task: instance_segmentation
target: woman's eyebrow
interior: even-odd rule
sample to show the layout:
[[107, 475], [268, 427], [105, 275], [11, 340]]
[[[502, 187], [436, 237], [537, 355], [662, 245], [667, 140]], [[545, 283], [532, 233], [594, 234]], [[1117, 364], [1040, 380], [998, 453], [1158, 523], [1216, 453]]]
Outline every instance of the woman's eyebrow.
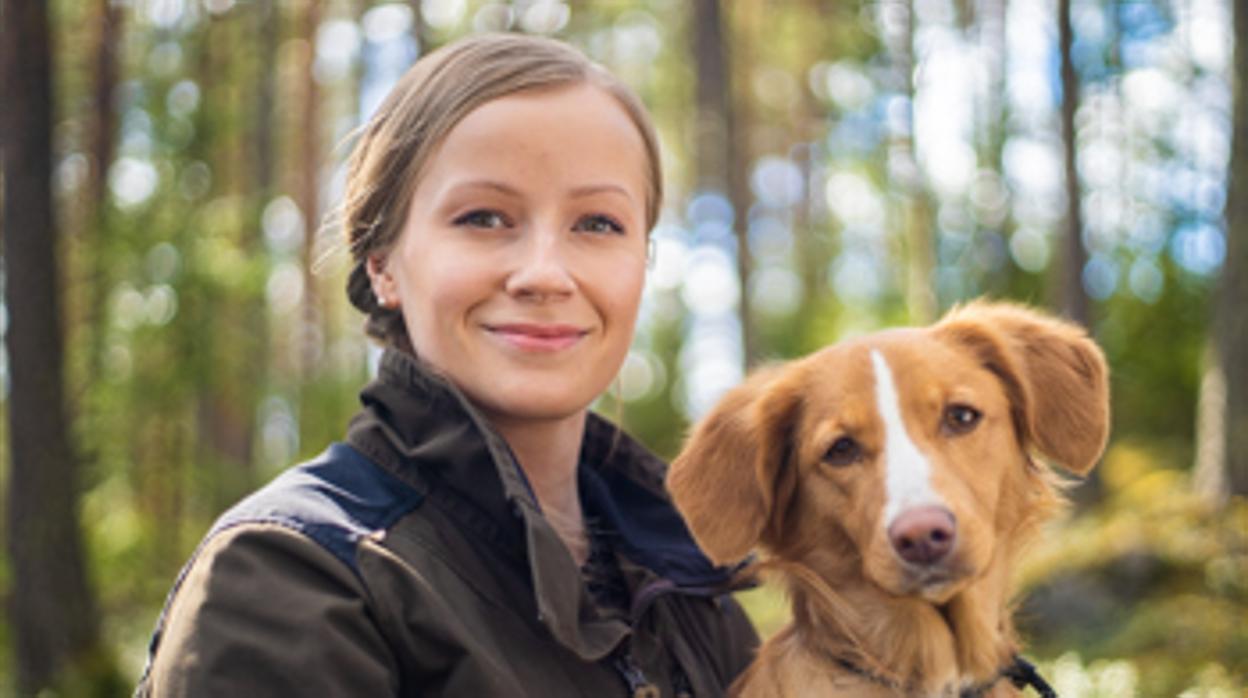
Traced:
[[[491, 179], [471, 179], [451, 183], [444, 191], [453, 192], [463, 189], [473, 189], [477, 188], [495, 191], [510, 196], [517, 197], [523, 195], [519, 189], [507, 183]], [[621, 185], [610, 183], [593, 183], [574, 187], [568, 190], [568, 195], [574, 198], [581, 198], [601, 194], [614, 194], [622, 196], [631, 201], [635, 199], [627, 188]]]
[[592, 184], [579, 186], [572, 188], [569, 192], [570, 196], [575, 197], [583, 197], [603, 193], [614, 193], [619, 194], [627, 198], [631, 201], [633, 198], [632, 194], [624, 187], [616, 184], [606, 183], [600, 184]]
[[445, 191], [453, 191], [461, 189], [474, 188], [482, 188], [495, 191], [512, 196], [520, 196], [520, 191], [514, 187], [501, 181], [485, 179], [467, 180], [452, 183]]

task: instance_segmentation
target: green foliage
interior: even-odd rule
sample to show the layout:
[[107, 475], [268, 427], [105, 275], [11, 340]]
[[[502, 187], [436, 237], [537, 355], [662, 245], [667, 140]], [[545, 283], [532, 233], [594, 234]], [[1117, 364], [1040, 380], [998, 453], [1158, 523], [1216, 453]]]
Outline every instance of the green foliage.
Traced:
[[761, 585], [756, 588], [740, 592], [735, 595], [754, 625], [760, 637], [765, 639], [773, 635], [785, 626], [792, 619], [790, 607], [786, 596], [774, 586]]
[[1075, 653], [1067, 653], [1051, 661], [1039, 663], [1038, 668], [1059, 695], [1081, 698], [1123, 698], [1152, 695], [1178, 696], [1182, 698], [1232, 698], [1242, 695], [1243, 679], [1235, 679], [1220, 665], [1212, 663], [1197, 667], [1190, 682], [1185, 683], [1181, 691], [1168, 693], [1156, 686], [1148, 687], [1137, 663], [1127, 660], [1096, 660], [1086, 663]]
[[1038, 654], [1053, 656], [1077, 647], [1080, 654], [1093, 659], [1131, 658], [1139, 678], [1139, 696], [1172, 696], [1205, 680], [1219, 686], [1216, 676], [1226, 677], [1221, 685], [1243, 685], [1248, 676], [1248, 502], [1239, 497], [1221, 506], [1191, 491], [1188, 474], [1157, 457], [1149, 440], [1125, 439], [1116, 443], [1101, 466], [1107, 494], [1104, 503], [1049, 531], [1029, 556], [1020, 576], [1028, 595], [1019, 615], [1023, 629]]
[[[1113, 367], [1112, 382], [1115, 433], [1159, 437], [1190, 445], [1195, 437], [1196, 403], [1201, 375], [1205, 367], [1204, 354], [1211, 317], [1208, 281], [1192, 278], [1167, 264], [1168, 281], [1174, 288], [1151, 306], [1134, 297], [1116, 297], [1104, 305], [1095, 333]], [[1191, 462], [1192, 452], [1170, 453], [1174, 465]]]

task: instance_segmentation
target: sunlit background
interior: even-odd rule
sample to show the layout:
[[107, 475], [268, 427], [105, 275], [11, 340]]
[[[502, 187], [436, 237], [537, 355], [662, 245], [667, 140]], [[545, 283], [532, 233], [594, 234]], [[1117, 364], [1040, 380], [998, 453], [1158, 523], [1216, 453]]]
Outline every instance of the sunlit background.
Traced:
[[[1073, 292], [1114, 368], [1114, 438], [1100, 476], [1025, 569], [1021, 625], [1062, 696], [1240, 696], [1248, 669], [1248, 512], [1242, 500], [1220, 497], [1208, 450], [1209, 399], [1220, 387], [1208, 356], [1213, 303], [1227, 251], [1226, 204], [1233, 104], [1231, 0], [1072, 0], [1072, 58], [1078, 80], [1074, 140], [1082, 259], [1071, 277], [1063, 246], [1071, 210], [1062, 127], [1063, 91], [1057, 0], [554, 1], [186, 0], [52, 1], [57, 89], [55, 183], [66, 279], [69, 395], [84, 476], [81, 507], [106, 644], [125, 682], [136, 679], [164, 592], [217, 513], [283, 468], [340, 437], [375, 357], [343, 292], [349, 262], [334, 224], [351, 136], [416, 57], [458, 36], [481, 31], [517, 31], [565, 38], [628, 81], [650, 106], [660, 130], [667, 186], [636, 342], [603, 409], [663, 456], [675, 454], [686, 427], [758, 362], [800, 355], [832, 341], [888, 325], [930, 322], [950, 306], [983, 294], [1058, 308]], [[756, 591], [746, 601], [765, 632], [783, 622], [783, 600]], [[718, 8], [723, 52], [704, 51], [708, 5]], [[716, 101], [699, 97], [715, 59], [728, 75]], [[101, 77], [101, 46], [115, 48], [116, 74]], [[100, 150], [99, 123], [114, 137]]]

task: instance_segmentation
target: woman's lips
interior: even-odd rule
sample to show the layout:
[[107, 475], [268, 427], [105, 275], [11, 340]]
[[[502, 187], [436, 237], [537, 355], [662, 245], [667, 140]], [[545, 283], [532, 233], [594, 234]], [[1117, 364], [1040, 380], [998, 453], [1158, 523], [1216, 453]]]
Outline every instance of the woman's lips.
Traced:
[[588, 332], [573, 325], [551, 324], [506, 323], [508, 324], [486, 325], [486, 330], [517, 349], [536, 352], [557, 352], [575, 345]]

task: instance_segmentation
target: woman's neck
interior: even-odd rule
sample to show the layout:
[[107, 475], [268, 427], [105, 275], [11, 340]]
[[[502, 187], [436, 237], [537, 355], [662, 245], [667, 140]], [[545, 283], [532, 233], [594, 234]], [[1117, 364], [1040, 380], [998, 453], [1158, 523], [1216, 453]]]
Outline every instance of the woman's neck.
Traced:
[[583, 411], [570, 417], [551, 420], [517, 420], [490, 416], [490, 422], [506, 441], [523, 469], [548, 521], [566, 545], [578, 565], [583, 565], [588, 556], [589, 547], [577, 484], [577, 469], [583, 437], [586, 416]]

